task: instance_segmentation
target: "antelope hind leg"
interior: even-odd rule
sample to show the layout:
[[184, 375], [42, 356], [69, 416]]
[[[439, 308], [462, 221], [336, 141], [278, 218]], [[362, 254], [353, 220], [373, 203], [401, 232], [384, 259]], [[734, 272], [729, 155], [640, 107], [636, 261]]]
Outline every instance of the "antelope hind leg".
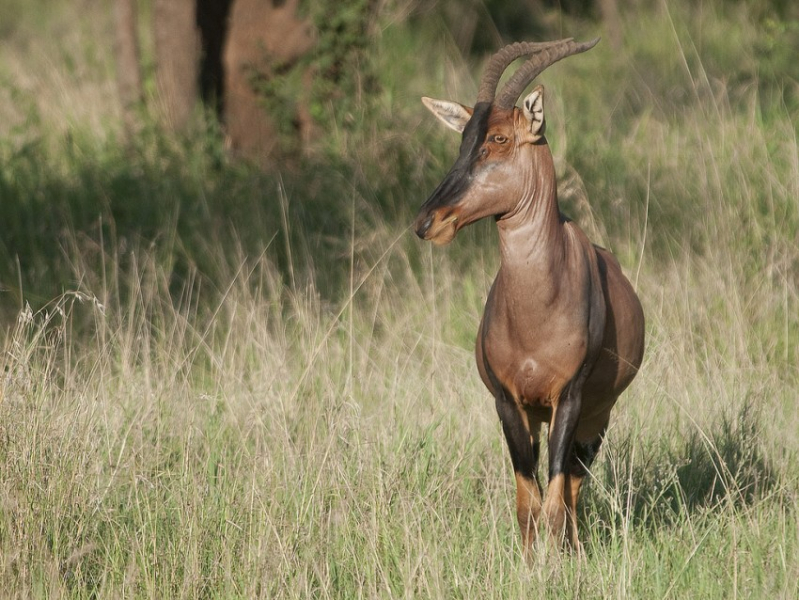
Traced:
[[578, 518], [577, 511], [581, 486], [600, 449], [608, 423], [609, 412], [594, 422], [581, 423], [578, 429], [572, 451], [569, 466], [569, 475], [566, 488], [567, 516], [567, 540], [573, 549], [580, 554], [581, 550], [578, 533]]

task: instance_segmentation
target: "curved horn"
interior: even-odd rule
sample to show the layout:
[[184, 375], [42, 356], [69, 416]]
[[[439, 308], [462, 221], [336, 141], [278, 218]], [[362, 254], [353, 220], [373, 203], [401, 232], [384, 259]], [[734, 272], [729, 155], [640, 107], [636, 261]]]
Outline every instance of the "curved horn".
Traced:
[[542, 72], [548, 67], [560, 60], [569, 56], [589, 50], [599, 42], [599, 37], [589, 42], [577, 43], [571, 39], [562, 41], [542, 50], [537, 53], [519, 68], [503, 87], [496, 102], [497, 107], [504, 109], [509, 109], [513, 107], [523, 90]]
[[551, 42], [518, 42], [503, 47], [492, 56], [482, 78], [477, 97], [476, 103], [484, 102], [489, 103], [493, 102], [498, 83], [505, 69], [515, 60], [523, 56], [529, 56], [566, 43], [572, 42], [572, 38]]

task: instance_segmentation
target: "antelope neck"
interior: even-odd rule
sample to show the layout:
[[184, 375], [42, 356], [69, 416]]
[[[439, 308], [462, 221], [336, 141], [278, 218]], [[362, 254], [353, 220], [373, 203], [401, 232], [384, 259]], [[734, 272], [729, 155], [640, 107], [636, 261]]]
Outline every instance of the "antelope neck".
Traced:
[[517, 276], [527, 274], [531, 277], [539, 278], [542, 270], [549, 272], [559, 272], [565, 254], [563, 225], [558, 206], [554, 168], [551, 154], [546, 143], [532, 146], [534, 157], [530, 162], [525, 163], [525, 172], [522, 178], [523, 184], [519, 201], [515, 208], [497, 219], [501, 257], [502, 270], [512, 272], [521, 269]]

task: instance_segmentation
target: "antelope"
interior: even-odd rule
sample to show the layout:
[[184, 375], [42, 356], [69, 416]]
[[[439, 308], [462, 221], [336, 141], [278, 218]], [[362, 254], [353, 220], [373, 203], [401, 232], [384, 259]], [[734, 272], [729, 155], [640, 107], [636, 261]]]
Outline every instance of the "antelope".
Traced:
[[[449, 101], [421, 98], [426, 107], [447, 126], [462, 134], [459, 156], [450, 170], [420, 209], [413, 226], [418, 237], [440, 245], [449, 243], [463, 226], [493, 215], [499, 233], [500, 267], [487, 298], [476, 341], [476, 362], [481, 379], [492, 395], [509, 450], [516, 483], [516, 510], [524, 555], [530, 557], [542, 511], [545, 530], [553, 545], [580, 551], [577, 529], [577, 507], [581, 485], [601, 446], [615, 401], [637, 374], [644, 353], [644, 316], [640, 301], [613, 254], [591, 243], [580, 228], [559, 212], [554, 162], [544, 134], [544, 88], [538, 84], [524, 99], [522, 108], [514, 106], [523, 91], [545, 68], [566, 57], [591, 49], [599, 40], [578, 44], [571, 39], [545, 43], [519, 42], [502, 48], [491, 58], [482, 78], [474, 108]], [[545, 498], [538, 480], [541, 423], [548, 423], [548, 481]], [[501, 75], [515, 59], [528, 57], [497, 94], [496, 89]]]

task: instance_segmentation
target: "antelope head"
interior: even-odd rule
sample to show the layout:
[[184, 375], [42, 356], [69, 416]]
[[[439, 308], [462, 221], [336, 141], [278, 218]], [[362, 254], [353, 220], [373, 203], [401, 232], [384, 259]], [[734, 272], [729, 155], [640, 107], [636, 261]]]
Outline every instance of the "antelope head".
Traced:
[[[546, 147], [543, 86], [537, 86], [525, 98], [521, 109], [514, 105], [523, 91], [546, 67], [566, 57], [592, 48], [599, 40], [579, 44], [567, 39], [548, 43], [521, 42], [505, 46], [492, 57], [483, 76], [474, 107], [468, 107], [455, 102], [423, 98], [424, 105], [448, 127], [462, 133], [459, 157], [443, 180], [422, 206], [414, 223], [414, 229], [420, 238], [439, 244], [449, 243], [463, 226], [488, 216], [502, 217], [515, 209], [529, 184], [529, 173], [548, 168], [554, 178], [551, 155]], [[497, 96], [496, 88], [503, 73], [514, 60], [527, 56], [531, 57], [512, 75]]]

